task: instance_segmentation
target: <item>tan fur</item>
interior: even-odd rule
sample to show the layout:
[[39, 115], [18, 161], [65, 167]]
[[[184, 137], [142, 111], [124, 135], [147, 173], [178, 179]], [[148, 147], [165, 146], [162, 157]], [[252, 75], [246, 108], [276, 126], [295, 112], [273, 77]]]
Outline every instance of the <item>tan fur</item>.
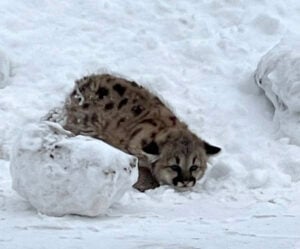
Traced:
[[[173, 112], [168, 108], [154, 95], [134, 82], [108, 74], [92, 75], [77, 81], [74, 89], [65, 104], [66, 121], [64, 128], [76, 134], [86, 135], [100, 139], [126, 152], [134, 155], [139, 158], [140, 175], [139, 180], [135, 187], [142, 191], [164, 184], [172, 185], [175, 187], [190, 187], [194, 185], [196, 181], [202, 177], [206, 168], [207, 154], [214, 154], [219, 151], [217, 147], [211, 146], [200, 139], [188, 130], [187, 125], [177, 119]], [[169, 166], [179, 164], [182, 169], [180, 181], [174, 185], [174, 178], [180, 174]], [[218, 150], [213, 153], [207, 153], [207, 148], [212, 148]], [[190, 171], [190, 165], [200, 166], [194, 171]], [[193, 177], [193, 183], [191, 183], [191, 177]]]

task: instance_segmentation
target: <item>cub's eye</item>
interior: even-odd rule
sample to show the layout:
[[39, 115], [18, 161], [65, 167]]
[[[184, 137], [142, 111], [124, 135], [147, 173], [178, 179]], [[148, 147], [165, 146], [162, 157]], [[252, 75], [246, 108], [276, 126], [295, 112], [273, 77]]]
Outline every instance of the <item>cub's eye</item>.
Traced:
[[199, 167], [195, 165], [194, 165], [190, 167], [190, 171], [197, 171], [195, 170], [199, 169]]
[[179, 172], [181, 171], [181, 168], [177, 165], [173, 165], [169, 167], [174, 171]]

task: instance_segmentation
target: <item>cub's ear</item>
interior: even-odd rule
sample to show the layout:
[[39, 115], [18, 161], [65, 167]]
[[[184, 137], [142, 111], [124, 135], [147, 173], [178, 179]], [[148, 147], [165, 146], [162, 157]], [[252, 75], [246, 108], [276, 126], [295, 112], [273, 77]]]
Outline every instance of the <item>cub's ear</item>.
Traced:
[[221, 150], [221, 148], [211, 145], [208, 143], [204, 141], [204, 148], [208, 156], [209, 155], [214, 155], [220, 152]]

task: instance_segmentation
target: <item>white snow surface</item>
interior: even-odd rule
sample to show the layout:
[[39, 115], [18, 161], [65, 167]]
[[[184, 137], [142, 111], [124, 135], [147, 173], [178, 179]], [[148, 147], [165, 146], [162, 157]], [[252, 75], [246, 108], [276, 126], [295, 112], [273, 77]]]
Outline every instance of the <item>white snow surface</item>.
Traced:
[[7, 56], [4, 52], [0, 50], [0, 89], [3, 88], [8, 84], [11, 71], [11, 67], [10, 62]]
[[266, 95], [270, 100], [274, 106], [274, 119], [277, 123], [280, 131], [291, 139], [291, 142], [296, 143], [300, 146], [300, 115], [299, 117], [300, 109], [300, 41], [299, 37], [295, 37], [286, 37], [277, 45], [273, 48], [263, 57], [258, 66], [255, 76], [257, 84], [264, 90]]
[[137, 158], [129, 155], [99, 140], [82, 136], [74, 136], [69, 132], [65, 131], [59, 124], [48, 122], [42, 122], [27, 125], [17, 138], [15, 143], [12, 148], [10, 168], [12, 177], [13, 188], [41, 213], [53, 216], [61, 216], [69, 214], [73, 214], [91, 216], [95, 216], [106, 213], [108, 208], [114, 203], [118, 201], [124, 194], [137, 180], [138, 171], [137, 168]]
[[[255, 83], [254, 74], [261, 57], [288, 35], [300, 36], [300, 2], [296, 0], [279, 1], [245, 0], [174, 1], [160, 0], [131, 1], [127, 0], [68, 0], [64, 1], [28, 0], [0, 0], [0, 47], [11, 61], [14, 71], [9, 84], [0, 91], [0, 219], [0, 248], [8, 249], [63, 248], [172, 248], [185, 249], [189, 248], [221, 249], [265, 248], [280, 249], [285, 248], [300, 249], [300, 147], [290, 142], [290, 138], [278, 131], [278, 124], [273, 120], [274, 108], [263, 92]], [[222, 153], [211, 160], [210, 170], [203, 181], [196, 186], [193, 191], [179, 193], [166, 186], [140, 193], [132, 188], [103, 215], [92, 219], [73, 215], [56, 218], [40, 214], [12, 190], [9, 169], [9, 152], [18, 133], [26, 124], [37, 121], [53, 107], [60, 106], [72, 88], [75, 80], [103, 68], [118, 73], [136, 81], [155, 92], [165, 100], [182, 120], [186, 122], [194, 132], [211, 143], [223, 148]]]

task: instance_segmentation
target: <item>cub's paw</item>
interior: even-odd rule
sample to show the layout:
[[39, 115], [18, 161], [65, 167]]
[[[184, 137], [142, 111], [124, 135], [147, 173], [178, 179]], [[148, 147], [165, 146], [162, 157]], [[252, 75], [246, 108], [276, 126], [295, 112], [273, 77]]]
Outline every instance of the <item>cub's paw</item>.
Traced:
[[151, 173], [149, 169], [144, 167], [139, 167], [139, 172], [138, 181], [132, 186], [136, 189], [142, 192], [144, 192], [149, 189], [153, 189], [157, 187], [159, 187], [159, 183], [155, 180]]

